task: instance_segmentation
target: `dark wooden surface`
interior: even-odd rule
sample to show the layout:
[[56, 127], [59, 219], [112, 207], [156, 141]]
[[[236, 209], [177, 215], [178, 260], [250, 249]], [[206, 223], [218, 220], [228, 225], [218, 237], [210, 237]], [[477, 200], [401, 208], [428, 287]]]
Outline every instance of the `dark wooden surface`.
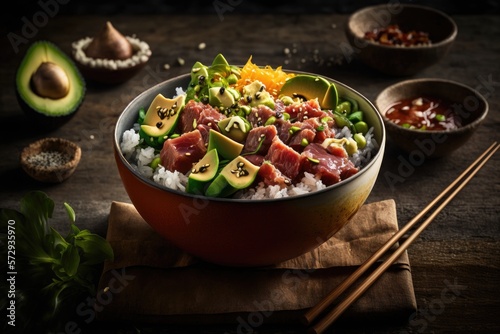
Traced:
[[[82, 37], [92, 35], [109, 19], [122, 33], [135, 34], [150, 44], [153, 54], [149, 64], [136, 77], [121, 85], [109, 87], [88, 83], [85, 100], [77, 115], [60, 129], [50, 132], [36, 131], [23, 127], [24, 116], [15, 98], [14, 79], [17, 66], [28, 44], [22, 44], [17, 54], [4, 36], [10, 31], [2, 31], [2, 51], [0, 55], [0, 121], [3, 127], [0, 137], [0, 207], [18, 208], [19, 199], [28, 191], [36, 189], [45, 191], [56, 201], [53, 225], [64, 234], [68, 230], [62, 202], [70, 202], [77, 214], [77, 224], [105, 236], [111, 201], [129, 201], [120, 180], [112, 154], [112, 134], [114, 123], [122, 110], [133, 97], [154, 84], [188, 71], [196, 59], [208, 64], [219, 51], [233, 64], [244, 64], [251, 54], [255, 63], [319, 73], [346, 83], [373, 101], [378, 92], [387, 86], [403, 79], [383, 76], [366, 68], [343, 52], [347, 44], [343, 28], [348, 15], [245, 15], [239, 12], [226, 11], [221, 18], [215, 14], [195, 16], [186, 15], [128, 16], [75, 16], [55, 15], [27, 41], [49, 39], [69, 54], [72, 41]], [[409, 249], [414, 287], [419, 311], [402, 325], [380, 324], [350, 328], [350, 332], [403, 333], [442, 333], [500, 332], [500, 199], [499, 154], [497, 153], [445, 209]], [[448, 157], [437, 160], [425, 160], [404, 176], [402, 182], [389, 182], [388, 175], [401, 173], [402, 161], [409, 161], [410, 157], [399, 151], [389, 138], [381, 171], [368, 202], [393, 198], [396, 202], [400, 227], [404, 225], [485, 149], [495, 140], [499, 140], [500, 106], [500, 42], [500, 17], [485, 15], [454, 15], [459, 31], [456, 42], [451, 51], [442, 62], [414, 76], [452, 79], [479, 89], [488, 100], [490, 109], [487, 119], [465, 146]], [[83, 148], [82, 159], [75, 174], [63, 184], [47, 185], [32, 181], [20, 168], [18, 161], [21, 150], [32, 141], [46, 136], [56, 136], [73, 140]], [[137, 333], [132, 325], [92, 323], [89, 332]], [[302, 330], [288, 327], [272, 328], [257, 328], [258, 333], [294, 333]], [[195, 332], [218, 333], [235, 331], [235, 325], [224, 328], [194, 328]], [[165, 327], [155, 332], [184, 333], [188, 329]], [[207, 43], [204, 50], [197, 49], [200, 42]], [[291, 58], [285, 55], [284, 48], [291, 49]], [[186, 65], [180, 65], [177, 58], [182, 58]], [[164, 64], [170, 64], [170, 69], [164, 70]]]

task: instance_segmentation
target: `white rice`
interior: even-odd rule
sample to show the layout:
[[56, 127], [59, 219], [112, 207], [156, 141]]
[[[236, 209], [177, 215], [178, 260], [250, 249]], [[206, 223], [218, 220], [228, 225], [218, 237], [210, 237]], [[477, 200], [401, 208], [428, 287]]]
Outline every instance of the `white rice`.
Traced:
[[156, 169], [152, 178], [157, 183], [174, 190], [178, 190], [184, 192], [186, 188], [186, 185], [188, 180], [188, 176], [181, 173], [177, 171], [172, 172], [168, 170], [166, 170], [163, 166], [159, 165], [157, 169]]
[[[148, 165], [158, 156], [152, 147], [143, 148], [139, 145], [143, 142], [138, 133], [137, 123], [133, 128], [124, 132], [122, 138], [120, 145], [123, 153], [126, 158], [139, 173], [159, 184], [168, 188], [184, 192], [188, 181], [188, 176], [177, 171], [171, 172], [160, 165], [154, 170]], [[267, 186], [262, 182], [258, 183], [256, 187], [242, 190], [234, 194], [233, 198], [258, 200], [259, 199], [271, 199], [282, 198], [304, 194], [320, 190], [327, 187], [319, 178], [310, 173], [306, 172], [300, 183], [282, 188], [278, 185], [272, 186]], [[373, 137], [373, 128], [370, 129], [365, 136], [367, 143], [363, 149], [360, 149], [349, 158], [357, 168], [361, 169], [371, 160], [374, 153], [378, 148], [378, 144]], [[336, 138], [352, 137], [351, 131], [346, 127], [336, 131]]]

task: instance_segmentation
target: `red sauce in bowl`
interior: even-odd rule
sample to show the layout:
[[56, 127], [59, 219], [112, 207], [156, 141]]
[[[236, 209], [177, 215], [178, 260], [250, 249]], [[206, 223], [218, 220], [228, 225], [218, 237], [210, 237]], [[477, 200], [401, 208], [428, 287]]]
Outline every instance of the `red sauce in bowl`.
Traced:
[[369, 31], [365, 32], [364, 37], [365, 39], [385, 45], [398, 46], [404, 46], [408, 47], [413, 46], [430, 45], [432, 43], [427, 32], [413, 30], [405, 32], [401, 30], [397, 24], [393, 24], [383, 28], [379, 28]]
[[394, 123], [406, 128], [425, 130], [442, 131], [455, 129], [461, 126], [458, 118], [451, 107], [451, 103], [435, 97], [416, 97], [414, 98], [400, 100], [389, 107], [385, 114], [386, 118]]

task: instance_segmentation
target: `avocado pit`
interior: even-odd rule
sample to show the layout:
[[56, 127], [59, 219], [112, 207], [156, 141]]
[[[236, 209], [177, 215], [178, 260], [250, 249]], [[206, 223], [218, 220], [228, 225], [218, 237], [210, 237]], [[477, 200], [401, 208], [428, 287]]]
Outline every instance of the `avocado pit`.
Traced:
[[38, 96], [53, 99], [60, 99], [66, 96], [69, 92], [70, 82], [66, 72], [58, 65], [52, 62], [43, 62], [32, 75], [31, 80], [33, 90]]
[[139, 71], [148, 61], [151, 55], [151, 51], [148, 44], [134, 36], [127, 36], [118, 31], [108, 20], [99, 33], [93, 37], [86, 37], [72, 43], [72, 56], [85, 77], [98, 82], [107, 83], [118, 83], [123, 82], [129, 79]]
[[132, 44], [117, 30], [113, 26], [108, 20], [101, 31], [88, 45], [85, 51], [87, 56], [93, 58], [100, 58], [116, 60], [122, 60], [130, 58], [135, 53]]

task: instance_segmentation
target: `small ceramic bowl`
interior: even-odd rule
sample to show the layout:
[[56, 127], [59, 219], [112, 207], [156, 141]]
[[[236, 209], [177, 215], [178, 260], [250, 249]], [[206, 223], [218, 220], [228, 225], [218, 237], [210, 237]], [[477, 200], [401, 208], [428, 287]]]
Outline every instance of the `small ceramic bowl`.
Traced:
[[61, 183], [70, 177], [74, 172], [81, 158], [81, 148], [76, 144], [68, 140], [60, 138], [44, 138], [33, 143], [24, 148], [21, 154], [20, 159], [21, 166], [26, 173], [34, 179], [41, 182], [50, 183]]
[[[395, 144], [408, 153], [414, 153], [419, 152], [430, 158], [437, 158], [450, 154], [464, 144], [472, 135], [487, 115], [489, 107], [485, 98], [476, 90], [463, 84], [449, 80], [428, 78], [406, 80], [390, 86], [381, 91], [375, 100], [375, 104], [382, 115], [387, 132]], [[407, 128], [388, 119], [387, 113], [396, 102], [409, 99], [416, 99], [420, 97], [432, 97], [447, 102], [460, 124], [459, 128], [444, 130], [426, 130]]]
[[[395, 3], [366, 7], [355, 12], [349, 17], [346, 29], [346, 35], [353, 49], [353, 54], [359, 57], [361, 61], [370, 67], [384, 74], [395, 76], [406, 76], [413, 75], [428, 67], [440, 61], [449, 51], [456, 38], [458, 30], [455, 22], [450, 16], [438, 10], [424, 6]], [[424, 44], [408, 43], [408, 46], [396, 45], [392, 42], [384, 44], [377, 40], [372, 41], [365, 38], [365, 33], [387, 28], [387, 27], [397, 25], [406, 36], [412, 31], [418, 33], [427, 33], [431, 44]], [[400, 39], [395, 38], [391, 41]]]

